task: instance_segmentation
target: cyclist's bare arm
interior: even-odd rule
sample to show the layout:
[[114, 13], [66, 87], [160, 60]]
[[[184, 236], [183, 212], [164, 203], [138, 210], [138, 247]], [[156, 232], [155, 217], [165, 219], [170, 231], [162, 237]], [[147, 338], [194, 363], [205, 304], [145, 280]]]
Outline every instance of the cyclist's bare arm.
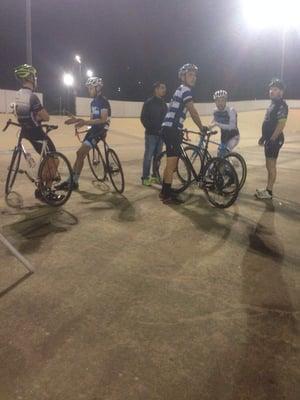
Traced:
[[44, 108], [37, 112], [37, 113], [36, 117], [38, 121], [45, 121], [45, 122], [49, 121], [50, 117], [46, 109], [45, 110]]
[[287, 120], [286, 119], [282, 119], [278, 121], [276, 128], [273, 133], [270, 139], [274, 141], [274, 139], [275, 141], [278, 137], [282, 132], [286, 124]]
[[203, 126], [199, 115], [194, 105], [193, 101], [188, 101], [190, 102], [186, 103], [187, 110], [188, 110], [190, 114], [192, 119], [194, 122], [198, 127], [201, 132], [203, 130]]

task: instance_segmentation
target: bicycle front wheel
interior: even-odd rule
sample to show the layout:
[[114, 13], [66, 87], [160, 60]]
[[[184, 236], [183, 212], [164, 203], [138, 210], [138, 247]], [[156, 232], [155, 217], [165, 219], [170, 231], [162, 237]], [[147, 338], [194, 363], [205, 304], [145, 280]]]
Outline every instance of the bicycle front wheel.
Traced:
[[191, 163], [195, 171], [197, 176], [200, 176], [202, 168], [202, 155], [200, 151], [201, 150], [199, 150], [193, 146], [188, 146], [184, 148], [185, 152]]
[[236, 201], [239, 191], [239, 182], [238, 177], [234, 168], [229, 162], [223, 158], [216, 157], [209, 160], [205, 167], [203, 178], [203, 189], [208, 199], [211, 204], [218, 208], [225, 208], [229, 207]]
[[[43, 158], [39, 168], [38, 175], [39, 182], [38, 189], [46, 203], [52, 206], [63, 206], [71, 196], [73, 184], [73, 175], [71, 166], [67, 158], [62, 154], [58, 152], [49, 152]], [[63, 182], [69, 182], [69, 185], [63, 185], [63, 189], [60, 184]]]
[[239, 154], [235, 152], [231, 152], [233, 153], [229, 153], [224, 156], [224, 159], [228, 160], [234, 168], [237, 174], [239, 182], [239, 190], [241, 190], [244, 185], [247, 175], [247, 166], [245, 161], [243, 157]]
[[[191, 182], [191, 172], [185, 159], [182, 155], [178, 159], [175, 171], [174, 170], [172, 185], [172, 191], [176, 193], [180, 193], [187, 189]], [[159, 179], [162, 185], [164, 172], [167, 162], [167, 155], [166, 151], [161, 152], [155, 160], [155, 171], [156, 175]]]
[[123, 171], [121, 163], [116, 153], [113, 149], [108, 149], [107, 154], [107, 167], [109, 176], [112, 184], [116, 191], [121, 194], [124, 191], [125, 187], [125, 183]]
[[95, 146], [88, 154], [88, 160], [91, 171], [94, 176], [98, 181], [102, 182], [105, 180], [106, 176], [106, 172], [105, 163], [102, 155], [100, 150], [99, 150], [98, 146]]
[[19, 168], [21, 156], [21, 149], [16, 147], [13, 152], [13, 153], [10, 165], [8, 169], [8, 172], [6, 180], [5, 189], [5, 194], [8, 195], [11, 193]]

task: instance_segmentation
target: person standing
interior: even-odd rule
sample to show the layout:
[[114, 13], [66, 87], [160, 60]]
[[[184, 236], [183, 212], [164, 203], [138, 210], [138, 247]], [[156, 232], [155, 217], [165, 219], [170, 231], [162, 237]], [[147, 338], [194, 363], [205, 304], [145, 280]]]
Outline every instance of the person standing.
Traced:
[[262, 135], [258, 143], [259, 145], [264, 146], [267, 174], [267, 184], [266, 189], [257, 189], [255, 194], [258, 199], [272, 199], [273, 195], [273, 187], [276, 180], [277, 169], [276, 165], [279, 152], [284, 142], [284, 137], [283, 130], [286, 124], [288, 113], [288, 106], [283, 98], [285, 87], [282, 81], [278, 79], [273, 79], [269, 85], [269, 95], [272, 102], [266, 112], [264, 121], [262, 127]]
[[182, 131], [187, 112], [189, 112], [192, 119], [202, 133], [206, 132], [208, 128], [203, 126], [199, 115], [194, 105], [192, 92], [192, 88], [195, 86], [197, 79], [198, 67], [193, 64], [189, 63], [182, 66], [178, 72], [178, 77], [180, 81], [180, 85], [174, 93], [169, 105], [168, 110], [162, 125], [162, 131], [163, 139], [166, 145], [167, 157], [167, 162], [164, 172], [162, 189], [159, 195], [160, 198], [164, 204], [180, 204], [181, 202], [174, 194], [171, 189], [173, 178], [173, 174], [176, 169], [178, 159], [181, 154], [181, 144], [183, 139], [183, 135]]
[[[164, 100], [164, 96], [166, 95], [166, 85], [161, 82], [155, 82], [153, 85], [153, 96], [146, 100], [143, 106], [140, 119], [145, 129], [145, 149], [143, 162], [142, 185], [149, 186], [154, 183], [159, 183], [159, 178], [155, 175], [154, 166], [155, 157], [162, 151], [162, 146], [163, 144], [160, 131], [161, 131], [161, 126], [167, 111], [167, 106]], [[151, 163], [152, 165], [152, 176], [150, 176]]]

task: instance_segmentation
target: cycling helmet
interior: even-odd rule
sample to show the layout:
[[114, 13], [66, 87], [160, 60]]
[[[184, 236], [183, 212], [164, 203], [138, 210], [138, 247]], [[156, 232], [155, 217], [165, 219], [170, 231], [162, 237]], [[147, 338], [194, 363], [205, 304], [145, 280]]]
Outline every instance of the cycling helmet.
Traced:
[[219, 90], [215, 92], [213, 96], [214, 101], [215, 100], [221, 98], [225, 98], [226, 100], [228, 99], [228, 95], [227, 91], [223, 90]]
[[285, 85], [281, 79], [275, 78], [269, 83], [269, 88], [274, 87], [275, 87], [281, 90], [285, 90]]
[[15, 68], [14, 72], [17, 79], [30, 79], [32, 76], [35, 80], [37, 73], [36, 69], [32, 66], [27, 64], [23, 64]]
[[103, 85], [103, 81], [102, 78], [98, 77], [90, 77], [86, 82], [86, 86], [89, 87], [101, 87], [102, 89]]
[[183, 75], [190, 71], [194, 71], [196, 74], [198, 71], [198, 67], [196, 65], [189, 63], [188, 63], [184, 65], [179, 69], [178, 74], [179, 79], [181, 79]]

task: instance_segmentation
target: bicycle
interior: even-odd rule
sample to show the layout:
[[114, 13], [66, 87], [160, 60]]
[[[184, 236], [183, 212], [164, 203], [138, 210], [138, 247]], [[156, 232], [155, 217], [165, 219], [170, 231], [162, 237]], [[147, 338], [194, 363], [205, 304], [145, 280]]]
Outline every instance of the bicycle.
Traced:
[[[172, 186], [173, 192], [180, 193], [186, 190], [192, 183], [196, 183], [199, 187], [203, 189], [206, 196], [211, 204], [218, 208], [226, 208], [231, 206], [237, 199], [239, 191], [239, 184], [238, 177], [234, 168], [227, 159], [216, 157], [209, 157], [207, 148], [210, 140], [210, 136], [216, 134], [216, 131], [208, 131], [205, 135], [195, 132], [199, 135], [208, 136], [203, 153], [203, 162], [201, 159], [200, 172], [196, 171], [185, 149], [184, 145], [189, 145], [197, 150], [197, 146], [192, 145], [188, 142], [188, 138], [184, 138], [181, 144], [181, 154], [178, 158], [177, 166], [174, 175]], [[161, 179], [165, 165], [167, 156], [166, 151], [163, 151], [155, 161], [155, 169], [157, 176]], [[182, 133], [196, 133], [191, 131], [183, 130]]]
[[[125, 182], [124, 175], [121, 163], [119, 158], [117, 154], [108, 144], [104, 138], [100, 139], [103, 143], [104, 149], [104, 158], [98, 144], [95, 145], [87, 155], [89, 165], [92, 173], [96, 180], [100, 182], [104, 182], [107, 178], [107, 174], [108, 175], [113, 186], [116, 191], [120, 194], [124, 193], [125, 186]], [[86, 134], [87, 130], [81, 131], [75, 127], [75, 134], [80, 142], [83, 143], [79, 135]]]
[[[70, 198], [72, 191], [71, 187], [61, 191], [57, 186], [60, 182], [69, 179], [72, 183], [72, 168], [67, 158], [62, 154], [56, 151], [52, 152], [48, 151], [47, 146], [47, 139], [43, 140], [41, 154], [37, 163], [28, 151], [27, 153], [22, 141], [21, 129], [18, 131], [18, 140], [13, 152], [5, 184], [5, 193], [7, 197], [12, 191], [16, 178], [17, 174], [24, 174], [31, 182], [35, 184], [41, 200], [52, 206], [61, 206]], [[46, 136], [51, 131], [57, 129], [58, 125], [52, 125], [44, 124], [40, 126], [45, 130]], [[21, 124], [16, 123], [9, 119], [3, 129], [3, 133], [12, 125], [21, 128]], [[25, 161], [25, 169], [20, 168], [21, 159], [22, 155]]]
[[[210, 140], [209, 144], [210, 143], [214, 144], [218, 146], [218, 157], [226, 159], [232, 164], [235, 169], [238, 176], [239, 182], [239, 190], [241, 190], [245, 183], [247, 175], [247, 167], [246, 163], [244, 159], [240, 154], [236, 152], [232, 152], [222, 143], [220, 143]], [[198, 166], [194, 169], [200, 173], [202, 161], [204, 156], [204, 146], [205, 138], [202, 136], [197, 146], [189, 144], [185, 149], [193, 165]], [[211, 160], [212, 156], [207, 150], [206, 156]], [[193, 133], [197, 134], [199, 132], [189, 131], [187, 133]], [[197, 147], [197, 149], [194, 148]]]

